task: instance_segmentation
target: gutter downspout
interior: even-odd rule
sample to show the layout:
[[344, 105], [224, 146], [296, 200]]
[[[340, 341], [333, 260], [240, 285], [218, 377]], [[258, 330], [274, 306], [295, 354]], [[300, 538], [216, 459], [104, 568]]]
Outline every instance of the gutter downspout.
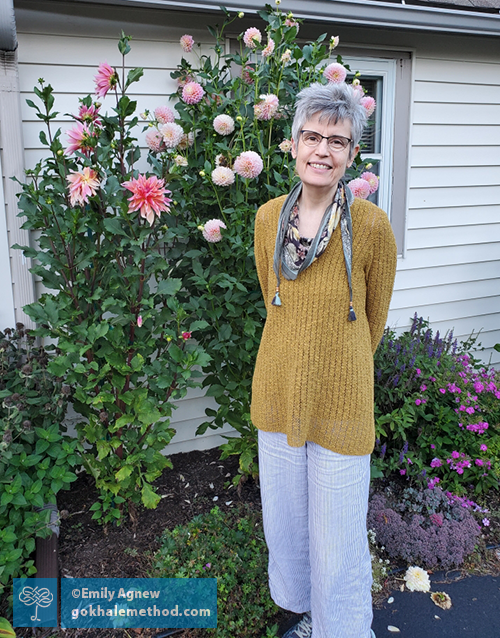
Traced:
[[32, 261], [25, 258], [21, 251], [10, 248], [13, 244], [30, 245], [30, 236], [28, 231], [21, 229], [22, 221], [18, 216], [17, 195], [21, 190], [21, 186], [10, 178], [15, 177], [21, 182], [25, 181], [24, 147], [23, 140], [20, 92], [17, 51], [17, 38], [13, 0], [0, 0], [0, 145], [3, 150], [0, 157], [1, 174], [3, 181], [5, 211], [0, 211], [0, 215], [5, 218], [10, 260], [10, 280], [12, 284], [12, 295], [15, 321], [23, 323], [27, 328], [34, 328], [34, 322], [23, 312], [23, 306], [36, 300], [34, 279], [29, 270]]

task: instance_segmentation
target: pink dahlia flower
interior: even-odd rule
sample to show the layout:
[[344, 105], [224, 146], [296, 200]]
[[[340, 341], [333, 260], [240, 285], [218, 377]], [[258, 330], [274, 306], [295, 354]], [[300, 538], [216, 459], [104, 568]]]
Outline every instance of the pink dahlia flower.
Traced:
[[196, 81], [193, 79], [195, 78], [190, 75], [184, 72], [184, 74], [178, 77], [176, 81], [177, 83], [178, 88], [182, 88], [189, 82]]
[[202, 232], [203, 235], [206, 240], [211, 243], [216, 243], [222, 240], [222, 236], [221, 229], [227, 229], [226, 225], [221, 220], [215, 219], [211, 219], [205, 223]]
[[360, 175], [360, 178], [365, 180], [366, 181], [367, 181], [370, 186], [370, 193], [372, 194], [376, 192], [378, 188], [379, 184], [379, 180], [377, 176], [373, 173], [368, 171], [366, 171]]
[[182, 332], [181, 337], [182, 335], [182, 339], [186, 341], [187, 340], [191, 338], [192, 334], [192, 332], [188, 331], [184, 331], [186, 332]]
[[147, 132], [145, 137], [148, 148], [152, 151], [156, 153], [165, 150], [166, 147], [164, 143], [163, 137], [159, 130], [155, 128], [151, 128]]
[[246, 30], [243, 36], [243, 40], [246, 46], [252, 49], [256, 48], [257, 45], [261, 43], [262, 39], [262, 35], [259, 29], [254, 27], [251, 27]]
[[140, 215], [148, 221], [151, 226], [153, 223], [155, 214], [159, 217], [161, 213], [169, 210], [169, 206], [172, 200], [166, 195], [172, 192], [164, 188], [164, 179], [158, 179], [155, 175], [148, 178], [140, 174], [138, 177], [122, 183], [123, 186], [134, 194], [129, 199], [129, 212], [140, 211]]
[[182, 92], [182, 98], [185, 103], [190, 105], [199, 103], [202, 99], [205, 93], [205, 92], [201, 85], [195, 81], [191, 81], [184, 85]]
[[241, 76], [246, 85], [250, 85], [254, 84], [254, 80], [251, 76], [250, 73], [254, 71], [255, 70], [252, 66], [248, 65], [244, 67], [243, 67], [241, 71]]
[[94, 78], [96, 86], [96, 94], [100, 97], [105, 97], [108, 91], [116, 87], [118, 80], [118, 76], [115, 70], [108, 64], [105, 62], [99, 65], [97, 74]]
[[283, 152], [290, 152], [292, 148], [292, 143], [290, 140], [286, 139], [284, 139], [279, 145], [279, 149]]
[[272, 38], [268, 38], [268, 42], [266, 47], [262, 50], [262, 56], [264, 57], [268, 57], [272, 55], [275, 49], [275, 43], [273, 39]]
[[361, 99], [365, 94], [364, 88], [363, 88], [358, 79], [354, 79], [352, 83], [352, 88], [356, 95], [358, 95]]
[[329, 47], [330, 51], [334, 50], [337, 47], [339, 43], [339, 36], [331, 36], [330, 41]]
[[347, 75], [347, 70], [342, 64], [338, 63], [332, 63], [325, 68], [323, 72], [324, 77], [331, 83], [340, 83], [344, 82]]
[[77, 123], [74, 127], [67, 131], [68, 140], [70, 142], [65, 152], [66, 156], [78, 150], [88, 156], [93, 147], [92, 138], [93, 136], [88, 128], [86, 124]]
[[180, 45], [184, 52], [188, 53], [192, 51], [194, 44], [194, 40], [192, 36], [187, 34], [183, 35], [180, 39]]
[[236, 159], [233, 166], [233, 170], [242, 177], [249, 179], [255, 178], [263, 171], [263, 161], [259, 154], [253, 151], [244, 151]]
[[73, 207], [78, 204], [83, 205], [88, 203], [88, 198], [94, 195], [99, 187], [100, 183], [96, 171], [85, 166], [81, 173], [73, 171], [66, 178], [69, 183], [70, 202]]
[[228, 167], [223, 166], [219, 166], [213, 170], [211, 176], [213, 183], [219, 186], [228, 186], [234, 183], [235, 179], [234, 172]]
[[155, 109], [154, 114], [157, 121], [162, 124], [171, 123], [175, 121], [175, 115], [173, 111], [170, 107], [166, 106], [160, 106]]
[[292, 18], [294, 17], [287, 17], [285, 21], [285, 25], [288, 27], [295, 27], [297, 30], [297, 34], [299, 30], [299, 23]]
[[224, 114], [216, 116], [213, 122], [213, 125], [216, 132], [221, 135], [228, 135], [232, 133], [235, 128], [235, 124], [233, 119], [231, 116]]
[[182, 127], [175, 123], [170, 122], [161, 126], [160, 131], [163, 137], [163, 142], [167, 148], [174, 148], [180, 144], [182, 137], [184, 133]]
[[285, 64], [289, 63], [291, 60], [291, 51], [292, 50], [288, 49], [282, 54], [281, 58], [281, 62]]
[[347, 185], [350, 189], [353, 195], [360, 198], [365, 199], [369, 196], [370, 192], [370, 184], [365, 180], [360, 178], [356, 178], [349, 182]]
[[178, 145], [178, 149], [182, 150], [186, 150], [187, 148], [192, 146], [194, 143], [194, 131], [193, 133], [192, 131], [187, 134], [183, 133], [181, 140]]
[[177, 155], [174, 157], [174, 161], [176, 165], [180, 167], [184, 167], [188, 166], [188, 159], [181, 155]]
[[102, 126], [102, 122], [99, 118], [99, 109], [100, 108], [93, 104], [89, 107], [81, 104], [77, 118], [80, 121], [85, 124], [92, 124], [95, 126]]
[[254, 105], [254, 113], [255, 117], [259, 120], [269, 120], [273, 118], [276, 114], [278, 110], [279, 106], [279, 100], [277, 96], [273, 94], [265, 94], [260, 96], [260, 102]]
[[374, 98], [370, 96], [365, 96], [361, 98], [360, 102], [365, 109], [368, 117], [372, 115], [375, 110], [376, 106], [376, 102]]

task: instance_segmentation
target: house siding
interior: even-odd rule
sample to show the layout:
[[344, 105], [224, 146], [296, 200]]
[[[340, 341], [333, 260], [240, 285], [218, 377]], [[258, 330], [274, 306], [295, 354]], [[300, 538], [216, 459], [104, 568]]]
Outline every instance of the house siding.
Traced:
[[[412, 52], [413, 58], [409, 173], [404, 252], [398, 260], [396, 282], [388, 323], [399, 330], [408, 326], [414, 311], [427, 318], [442, 334], [451, 328], [459, 338], [467, 338], [471, 332], [481, 330], [484, 360], [498, 361], [500, 356], [492, 348], [500, 339], [500, 252], [500, 88], [498, 43], [487, 39], [404, 33], [350, 27], [338, 30], [344, 44], [383, 51], [380, 45]], [[54, 87], [59, 118], [54, 125], [66, 129], [72, 122], [64, 113], [75, 112], [79, 95], [94, 91], [93, 78], [98, 64], [103, 61], [116, 65], [121, 60], [115, 43], [121, 30], [134, 36], [127, 64], [144, 67], [144, 78], [134, 89], [140, 112], [167, 103], [167, 97], [175, 88], [169, 74], [180, 58], [179, 37], [189, 31], [207, 52], [210, 44], [205, 25], [211, 18], [181, 12], [105, 9], [94, 18], [79, 7], [58, 8], [48, 1], [45, 10], [38, 10], [33, 2], [17, 2], [16, 9], [19, 45], [19, 67], [27, 167], [32, 167], [44, 151], [38, 138], [40, 123], [24, 102], [40, 76]], [[171, 421], [178, 433], [168, 450], [174, 452], [219, 445], [221, 431], [209, 432], [203, 438], [194, 436], [195, 429], [204, 419], [204, 409], [213, 401], [204, 397], [202, 390], [193, 390], [179, 403]], [[325, 30], [325, 25], [304, 27], [304, 37], [314, 37]], [[104, 100], [104, 107], [112, 105], [109, 97]], [[254, 22], [242, 23], [243, 29]]]

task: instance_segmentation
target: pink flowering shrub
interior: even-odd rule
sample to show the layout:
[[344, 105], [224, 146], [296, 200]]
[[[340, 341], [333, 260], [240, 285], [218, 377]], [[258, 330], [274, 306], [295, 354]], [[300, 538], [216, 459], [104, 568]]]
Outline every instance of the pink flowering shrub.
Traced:
[[390, 557], [401, 559], [410, 564], [417, 564], [427, 569], [449, 569], [459, 567], [474, 549], [481, 529], [470, 509], [455, 501], [438, 488], [431, 490], [418, 490], [410, 488], [405, 490], [398, 497], [391, 491], [381, 494], [374, 494], [370, 500], [367, 522], [368, 527], [376, 532], [377, 541], [384, 546]]

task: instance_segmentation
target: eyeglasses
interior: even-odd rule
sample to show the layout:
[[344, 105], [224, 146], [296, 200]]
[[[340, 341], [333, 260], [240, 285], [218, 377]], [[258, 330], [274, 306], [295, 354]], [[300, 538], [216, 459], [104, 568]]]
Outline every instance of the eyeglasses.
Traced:
[[328, 136], [324, 136], [316, 132], [308, 130], [301, 130], [300, 132], [302, 141], [306, 146], [315, 147], [319, 145], [323, 139], [327, 139], [327, 144], [330, 150], [335, 151], [344, 151], [353, 140], [345, 137], [336, 135]]

